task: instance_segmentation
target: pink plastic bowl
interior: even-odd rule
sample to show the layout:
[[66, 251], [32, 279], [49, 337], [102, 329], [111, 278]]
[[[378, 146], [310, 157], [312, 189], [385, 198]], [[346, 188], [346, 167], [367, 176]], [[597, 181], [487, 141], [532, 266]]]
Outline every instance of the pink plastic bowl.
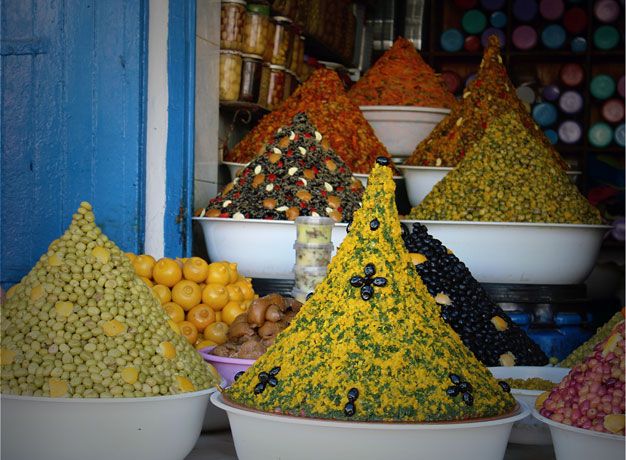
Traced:
[[233, 383], [235, 375], [239, 372], [247, 370], [255, 361], [254, 359], [231, 358], [212, 355], [210, 352], [214, 347], [208, 347], [198, 351], [204, 360], [213, 365], [222, 377], [226, 380], [226, 384], [229, 385]]

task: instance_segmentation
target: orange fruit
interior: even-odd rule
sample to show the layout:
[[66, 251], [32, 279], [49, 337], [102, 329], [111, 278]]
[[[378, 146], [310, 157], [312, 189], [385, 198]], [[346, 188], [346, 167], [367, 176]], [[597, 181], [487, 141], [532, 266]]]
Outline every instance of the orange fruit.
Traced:
[[232, 284], [234, 285], [227, 285], [226, 288], [229, 297], [229, 301], [234, 301], [239, 302], [245, 299], [242, 292], [239, 286]]
[[152, 286], [153, 293], [154, 292], [159, 299], [159, 300], [162, 306], [163, 305], [171, 301], [171, 293], [170, 289], [166, 286], [159, 284]]
[[140, 275], [140, 279], [149, 287], [153, 287], [153, 282], [148, 278], [141, 276]]
[[186, 319], [188, 321], [195, 325], [199, 332], [202, 332], [207, 326], [215, 321], [215, 311], [210, 307], [204, 304], [198, 304], [187, 312]]
[[202, 303], [206, 304], [216, 311], [220, 311], [229, 301], [229, 295], [226, 289], [223, 285], [210, 283], [206, 285], [202, 292]]
[[155, 264], [155, 260], [152, 256], [148, 255], [138, 255], [131, 261], [136, 274], [141, 277], [144, 277], [149, 279], [152, 278], [152, 274]]
[[220, 345], [227, 341], [228, 332], [229, 328], [227, 324], [223, 322], [214, 322], [205, 328], [203, 336], [206, 340], [210, 340]]
[[189, 280], [181, 280], [175, 284], [172, 290], [172, 300], [177, 303], [186, 311], [188, 311], [200, 303], [202, 296], [202, 292], [197, 283]]
[[218, 322], [222, 322], [222, 318], [221, 318], [222, 316], [221, 311], [216, 311], [216, 317], [215, 321]]
[[231, 301], [223, 308], [221, 317], [223, 322], [230, 326], [234, 321], [236, 317], [245, 312], [240, 306], [239, 302]]
[[126, 252], [125, 254], [126, 256], [131, 262], [132, 263], [135, 258], [138, 256], [131, 252]]
[[208, 275], [208, 268], [209, 266], [207, 262], [201, 258], [197, 257], [192, 257], [187, 259], [183, 265], [183, 274], [185, 279], [193, 281], [197, 283], [201, 283], [205, 281]]
[[251, 281], [248, 279], [241, 279], [233, 284], [241, 290], [244, 300], [253, 300], [255, 294], [252, 285]]
[[229, 273], [229, 278], [230, 284], [234, 283], [238, 280], [239, 276], [239, 274], [237, 270], [237, 263], [227, 262], [223, 262], [227, 265]]
[[181, 333], [186, 339], [189, 343], [193, 345], [196, 341], [198, 336], [198, 331], [194, 324], [190, 322], [186, 321], [181, 321], [183, 322], [178, 323]]
[[164, 285], [170, 288], [172, 287], [182, 279], [182, 271], [177, 262], [169, 258], [162, 258], [154, 265], [153, 272], [153, 278], [156, 283]]
[[185, 312], [181, 306], [174, 302], [168, 302], [163, 305], [164, 309], [172, 321], [179, 323], [185, 320]]
[[207, 284], [215, 284], [226, 285], [230, 283], [230, 276], [229, 267], [227, 263], [223, 262], [215, 262], [208, 265]]
[[218, 344], [212, 341], [213, 340], [208, 340], [204, 339], [206, 340], [200, 340], [193, 346], [198, 350], [200, 350], [204, 348], [217, 346]]

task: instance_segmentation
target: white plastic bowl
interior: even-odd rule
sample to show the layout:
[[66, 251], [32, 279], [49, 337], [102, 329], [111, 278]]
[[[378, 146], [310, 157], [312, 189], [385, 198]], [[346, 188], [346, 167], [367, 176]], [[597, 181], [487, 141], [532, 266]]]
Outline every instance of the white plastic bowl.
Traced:
[[399, 157], [407, 157], [411, 155], [417, 145], [430, 134], [433, 129], [444, 117], [450, 113], [450, 109], [438, 108], [403, 106], [359, 106], [365, 118], [369, 122], [378, 138], [392, 156]]
[[604, 235], [611, 227], [603, 225], [587, 225], [531, 223], [483, 222], [453, 221], [425, 221], [401, 220], [406, 224], [419, 222], [426, 226], [430, 234], [438, 239], [464, 263], [480, 283], [527, 284], [578, 284], [583, 282], [594, 267]]
[[177, 395], [140, 398], [116, 398], [94, 399], [53, 398], [1, 395], [2, 428], [1, 432], [2, 458], [14, 460], [109, 460], [113, 459], [152, 460], [183, 460], [193, 448], [200, 434], [210, 394], [215, 388]]
[[514, 415], [485, 421], [469, 422], [411, 424], [407, 423], [373, 423], [336, 421], [278, 415], [242, 409], [225, 402], [221, 394], [212, 394], [211, 403], [227, 411], [238, 459], [245, 460], [283, 459], [288, 460], [324, 459], [395, 460], [409, 459], [432, 460], [472, 458], [484, 460], [502, 460], [505, 453], [510, 430], [514, 422], [528, 416], [529, 410], [522, 402]]
[[[237, 263], [239, 272], [245, 276], [257, 278], [290, 279], [294, 278], [293, 268], [295, 263], [295, 251], [293, 247], [296, 237], [296, 229], [293, 221], [272, 221], [252, 219], [238, 220], [227, 218], [193, 218], [201, 224], [209, 258], [213, 261], [225, 260]], [[333, 256], [345, 237], [347, 224], [343, 223], [336, 223], [332, 230]]]
[[[489, 369], [495, 378], [499, 380], [511, 378], [516, 379], [541, 378], [558, 384], [569, 372], [569, 368], [529, 366], [518, 366], [506, 367], [490, 367]], [[520, 444], [541, 445], [550, 445], [552, 442], [549, 429], [546, 425], [529, 416], [524, 419], [514, 423], [510, 436], [509, 442]], [[528, 407], [533, 408], [535, 404], [536, 398], [544, 392], [540, 390], [530, 390], [515, 388], [511, 388], [511, 393], [516, 399], [524, 402]]]
[[549, 426], [554, 446], [556, 460], [623, 460], [625, 456], [626, 441], [624, 436], [597, 432], [579, 428], [556, 422], [548, 418], [544, 417], [535, 409], [532, 409], [532, 416]]
[[[402, 164], [397, 166], [404, 176], [408, 198], [411, 206], [417, 206], [433, 188], [437, 183], [441, 180], [454, 168], [450, 167], [437, 167], [415, 166]], [[580, 171], [566, 171], [567, 174], [572, 182], [576, 183], [581, 173]]]
[[[229, 424], [226, 412], [209, 402], [208, 402], [202, 425], [202, 432], [211, 431], [224, 430], [229, 428]], [[227, 384], [226, 380], [222, 380], [220, 384], [221, 388], [226, 388]], [[216, 388], [211, 388], [210, 394], [219, 390]]]

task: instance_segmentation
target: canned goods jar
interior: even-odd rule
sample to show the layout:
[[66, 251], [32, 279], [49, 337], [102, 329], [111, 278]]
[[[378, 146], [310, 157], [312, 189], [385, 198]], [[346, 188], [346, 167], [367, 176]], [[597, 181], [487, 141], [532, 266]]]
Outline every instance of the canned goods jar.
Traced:
[[295, 219], [297, 235], [297, 243], [327, 244], [332, 243], [331, 237], [333, 228], [335, 223], [333, 219], [327, 217], [301, 216]]
[[290, 39], [292, 38], [293, 34], [290, 30], [291, 21], [287, 18], [283, 17], [275, 17], [270, 20], [274, 26], [269, 35], [267, 44], [264, 55], [264, 60], [272, 64], [284, 66], [287, 64], [288, 56], [291, 45]]
[[245, 102], [257, 102], [259, 98], [259, 94], [262, 72], [262, 56], [251, 54], [242, 54], [242, 61], [241, 82], [239, 100]]
[[246, 0], [223, 0], [221, 3], [220, 41], [220, 48], [223, 50], [232, 50], [241, 51], [242, 47], [244, 19], [246, 8]]
[[302, 61], [304, 60], [304, 45], [305, 37], [300, 35], [295, 35], [293, 40], [289, 70], [297, 74]]
[[220, 100], [225, 101], [234, 101], [238, 100], [239, 96], [241, 79], [242, 61], [241, 53], [234, 51], [220, 51], [220, 71], [219, 94]]
[[313, 292], [319, 283], [323, 281], [327, 273], [327, 267], [303, 267], [295, 266], [294, 269], [295, 279], [295, 283], [294, 285], [295, 289], [306, 292]]
[[259, 92], [259, 104], [269, 110], [273, 110], [275, 108], [282, 102], [284, 95], [285, 73], [285, 68], [281, 66], [270, 64], [264, 64], [262, 72], [260, 89]]
[[263, 56], [268, 42], [270, 27], [270, 18], [269, 16], [270, 10], [268, 5], [254, 4], [249, 4], [246, 11], [244, 23], [242, 49], [244, 53], [254, 54]]
[[296, 88], [298, 83], [297, 78], [295, 73], [289, 70], [285, 70], [285, 76], [284, 93], [283, 100], [287, 99], [294, 92]]
[[296, 254], [296, 267], [326, 267], [330, 262], [334, 246], [332, 243], [328, 244], [306, 244], [294, 242], [294, 247]]

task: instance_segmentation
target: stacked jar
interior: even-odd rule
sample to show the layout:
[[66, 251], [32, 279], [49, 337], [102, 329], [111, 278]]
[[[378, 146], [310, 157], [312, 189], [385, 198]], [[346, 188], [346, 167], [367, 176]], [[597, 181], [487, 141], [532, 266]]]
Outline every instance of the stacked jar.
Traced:
[[220, 30], [220, 73], [219, 96], [221, 101], [235, 101], [239, 99], [240, 90], [242, 63], [242, 56], [241, 56], [243, 37], [244, 20], [246, 9], [246, 0], [222, 0], [221, 5]]
[[297, 236], [294, 246], [296, 254], [296, 262], [294, 268], [295, 282], [292, 294], [297, 300], [304, 303], [307, 297], [326, 276], [327, 268], [332, 256], [333, 246], [331, 237], [334, 224], [334, 220], [326, 217], [300, 216], [295, 220]]

